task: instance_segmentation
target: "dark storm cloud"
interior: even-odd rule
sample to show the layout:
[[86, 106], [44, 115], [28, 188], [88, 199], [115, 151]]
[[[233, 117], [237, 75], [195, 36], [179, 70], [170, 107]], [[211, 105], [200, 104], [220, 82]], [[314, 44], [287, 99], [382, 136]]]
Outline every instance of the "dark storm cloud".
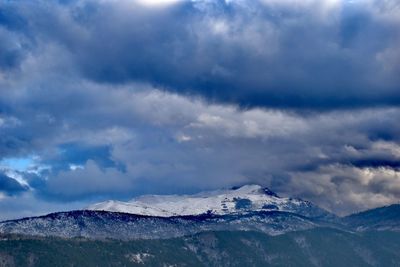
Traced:
[[43, 163], [52, 166], [52, 168], [59, 171], [64, 170], [69, 170], [71, 165], [80, 166], [84, 165], [89, 160], [93, 161], [103, 168], [112, 167], [117, 167], [117, 165], [111, 158], [110, 146], [103, 145], [97, 146], [89, 146], [85, 144], [71, 143], [66, 143], [58, 146], [58, 150], [47, 162], [44, 158]]
[[[79, 52], [78, 63], [86, 76], [98, 81], [113, 83], [140, 80], [156, 84], [177, 92], [198, 94], [217, 101], [238, 103], [245, 106], [284, 106], [298, 108], [327, 108], [399, 104], [399, 80], [397, 72], [400, 61], [395, 62], [394, 70], [385, 70], [384, 62], [379, 62], [376, 57], [387, 49], [394, 48], [399, 40], [398, 23], [381, 22], [360, 4], [345, 4], [342, 10], [325, 11], [327, 18], [320, 18], [319, 11], [307, 6], [293, 12], [286, 6], [270, 7], [254, 1], [241, 5], [234, 2], [215, 1], [200, 8], [194, 3], [186, 3], [164, 10], [150, 11], [146, 15], [141, 9], [127, 7], [127, 11], [121, 11], [123, 6], [99, 6], [97, 11], [90, 15], [81, 27], [87, 31], [90, 36], [78, 43], [74, 43], [70, 50], [75, 54]], [[100, 37], [110, 41], [105, 42], [99, 41]]]
[[27, 188], [29, 187], [20, 184], [19, 182], [12, 178], [1, 172], [0, 173], [0, 192], [5, 194], [8, 195], [16, 195], [29, 189]]
[[[132, 81], [147, 82], [175, 92], [201, 95], [213, 100], [240, 104], [247, 107], [258, 106], [286, 107], [312, 109], [328, 109], [364, 106], [397, 105], [400, 101], [400, 79], [398, 74], [400, 63], [400, 52], [397, 45], [400, 39], [398, 13], [398, 7], [395, 1], [306, 1], [302, 3], [298, 1], [218, 1], [185, 1], [166, 7], [150, 7], [135, 1], [69, 1], [58, 4], [38, 1], [33, 4], [23, 2], [4, 4], [8, 9], [19, 9], [19, 17], [2, 19], [11, 24], [21, 25], [25, 20], [31, 21], [27, 27], [14, 27], [15, 31], [27, 36], [32, 36], [36, 45], [46, 41], [61, 44], [70, 55], [74, 65], [81, 74], [95, 81], [110, 83], [124, 83]], [[3, 65], [15, 65], [18, 60], [12, 49], [2, 48], [6, 51]]]
[[0, 27], [0, 70], [8, 70], [17, 67], [23, 59], [23, 53], [20, 49], [21, 44], [18, 43], [19, 39], [13, 32], [10, 32], [5, 29]]
[[14, 68], [18, 67], [29, 51], [30, 47], [30, 41], [27, 33], [22, 33], [26, 28], [27, 24], [24, 17], [20, 16], [17, 9], [11, 6], [5, 5], [1, 5], [0, 8], [0, 70], [6, 71]]

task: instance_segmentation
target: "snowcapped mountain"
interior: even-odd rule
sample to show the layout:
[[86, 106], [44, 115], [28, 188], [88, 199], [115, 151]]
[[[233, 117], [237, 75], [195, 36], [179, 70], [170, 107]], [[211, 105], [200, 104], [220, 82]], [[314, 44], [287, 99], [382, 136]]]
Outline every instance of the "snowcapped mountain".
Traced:
[[48, 236], [126, 239], [148, 239], [167, 238], [185, 236], [207, 231], [256, 231], [274, 235], [282, 234], [288, 232], [309, 229], [319, 227], [339, 227], [336, 216], [307, 201], [299, 199], [280, 197], [268, 189], [257, 185], [246, 185], [241, 187], [224, 190], [205, 192], [193, 195], [149, 195], [136, 198], [128, 202], [108, 201], [92, 205], [85, 210], [55, 213], [43, 216], [0, 222], [0, 234], [17, 234], [37, 236]]
[[322, 217], [330, 215], [328, 212], [307, 201], [299, 199], [280, 197], [276, 194], [268, 189], [257, 185], [243, 185], [245, 186], [224, 190], [220, 190], [203, 192], [193, 195], [147, 195], [136, 198], [126, 202], [111, 200], [91, 205], [86, 209], [90, 210], [118, 212], [149, 216], [166, 217], [195, 215], [206, 214], [224, 215], [231, 214], [242, 214], [247, 212], [262, 211], [281, 211], [290, 212], [309, 217]]

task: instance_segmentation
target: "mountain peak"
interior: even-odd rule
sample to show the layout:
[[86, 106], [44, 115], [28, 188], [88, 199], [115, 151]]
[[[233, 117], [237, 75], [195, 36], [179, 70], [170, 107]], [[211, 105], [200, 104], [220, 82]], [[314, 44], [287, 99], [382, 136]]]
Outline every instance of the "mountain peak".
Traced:
[[230, 189], [232, 190], [236, 190], [237, 191], [253, 193], [254, 192], [261, 193], [275, 197], [279, 198], [279, 196], [274, 192], [268, 188], [266, 187], [262, 187], [261, 185], [255, 184], [249, 184], [247, 185], [238, 186], [234, 186]]
[[201, 192], [193, 195], [146, 195], [135, 198], [127, 202], [124, 202], [111, 200], [95, 204], [88, 207], [89, 210], [98, 210], [129, 213], [133, 214], [150, 216], [167, 217], [197, 215], [209, 213], [219, 215], [234, 214], [258, 211], [266, 211], [270, 210], [279, 211], [298, 212], [310, 208], [311, 204], [306, 201], [296, 199], [279, 197], [278, 195], [267, 188], [259, 185], [250, 184], [230, 189]]

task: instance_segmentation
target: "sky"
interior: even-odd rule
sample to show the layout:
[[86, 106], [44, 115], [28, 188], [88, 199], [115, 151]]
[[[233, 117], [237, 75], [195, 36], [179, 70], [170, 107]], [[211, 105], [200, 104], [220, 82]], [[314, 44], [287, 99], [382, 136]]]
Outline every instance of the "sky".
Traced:
[[396, 0], [86, 0], [29, 0], [14, 1], [0, 0], [0, 219], [11, 219], [64, 210], [82, 209], [92, 203], [109, 199], [127, 200], [142, 194], [182, 194], [249, 184], [261, 184], [283, 196], [301, 197], [340, 215], [400, 202], [400, 2]]

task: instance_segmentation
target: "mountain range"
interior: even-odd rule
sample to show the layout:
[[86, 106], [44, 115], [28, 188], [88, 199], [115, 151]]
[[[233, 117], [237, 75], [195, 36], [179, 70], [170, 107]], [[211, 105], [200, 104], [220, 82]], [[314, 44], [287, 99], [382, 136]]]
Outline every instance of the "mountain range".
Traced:
[[[397, 266], [385, 260], [393, 260], [395, 264], [400, 257], [400, 250], [394, 250], [400, 243], [400, 204], [370, 210], [344, 217], [339, 217], [308, 201], [296, 198], [281, 197], [267, 188], [256, 185], [246, 185], [241, 187], [200, 193], [193, 195], [153, 195], [143, 196], [124, 202], [112, 200], [91, 205], [83, 210], [54, 213], [42, 216], [0, 222], [0, 261], [3, 255], [9, 255], [15, 261], [14, 252], [4, 249], [9, 242], [19, 242], [26, 245], [29, 240], [45, 244], [56, 238], [63, 238], [66, 245], [78, 238], [98, 244], [111, 244], [101, 242], [124, 242], [129, 245], [146, 241], [147, 250], [130, 255], [132, 265], [154, 262], [159, 252], [151, 244], [182, 242], [178, 250], [185, 246], [193, 255], [192, 260], [199, 264], [220, 266], [219, 260], [226, 256], [214, 255], [214, 260], [209, 258], [213, 252], [206, 249], [202, 242], [218, 242], [218, 249], [229, 254], [230, 245], [224, 239], [232, 239], [241, 242], [251, 235], [248, 245], [252, 250], [258, 249], [261, 254], [253, 257], [259, 262], [253, 266], [261, 266], [269, 262], [274, 265], [274, 257], [266, 256], [270, 249], [268, 242], [274, 243], [284, 239], [288, 246], [296, 246], [291, 253], [282, 247], [275, 252], [279, 255], [287, 255], [288, 264], [298, 256], [299, 267], [302, 262], [317, 266], [333, 255], [323, 257], [311, 249], [315, 242], [325, 242], [322, 233], [332, 242], [338, 238], [344, 242], [336, 253], [344, 253], [343, 247], [351, 247], [354, 255], [358, 254], [360, 266]], [[375, 244], [365, 245], [372, 240], [370, 235], [385, 239], [381, 242], [389, 242], [393, 251], [387, 252], [389, 256], [381, 258]], [[231, 258], [229, 266], [247, 259], [245, 257], [236, 262]], [[305, 238], [294, 238], [295, 235], [308, 236]], [[388, 232], [393, 234], [389, 240], [386, 236]], [[204, 241], [208, 236], [215, 241]], [[320, 249], [330, 250], [324, 244]], [[196, 244], [189, 245], [192, 240]], [[389, 265], [381, 265], [384, 261]], [[42, 256], [46, 259], [51, 256]], [[282, 259], [275, 262], [280, 263]]]

